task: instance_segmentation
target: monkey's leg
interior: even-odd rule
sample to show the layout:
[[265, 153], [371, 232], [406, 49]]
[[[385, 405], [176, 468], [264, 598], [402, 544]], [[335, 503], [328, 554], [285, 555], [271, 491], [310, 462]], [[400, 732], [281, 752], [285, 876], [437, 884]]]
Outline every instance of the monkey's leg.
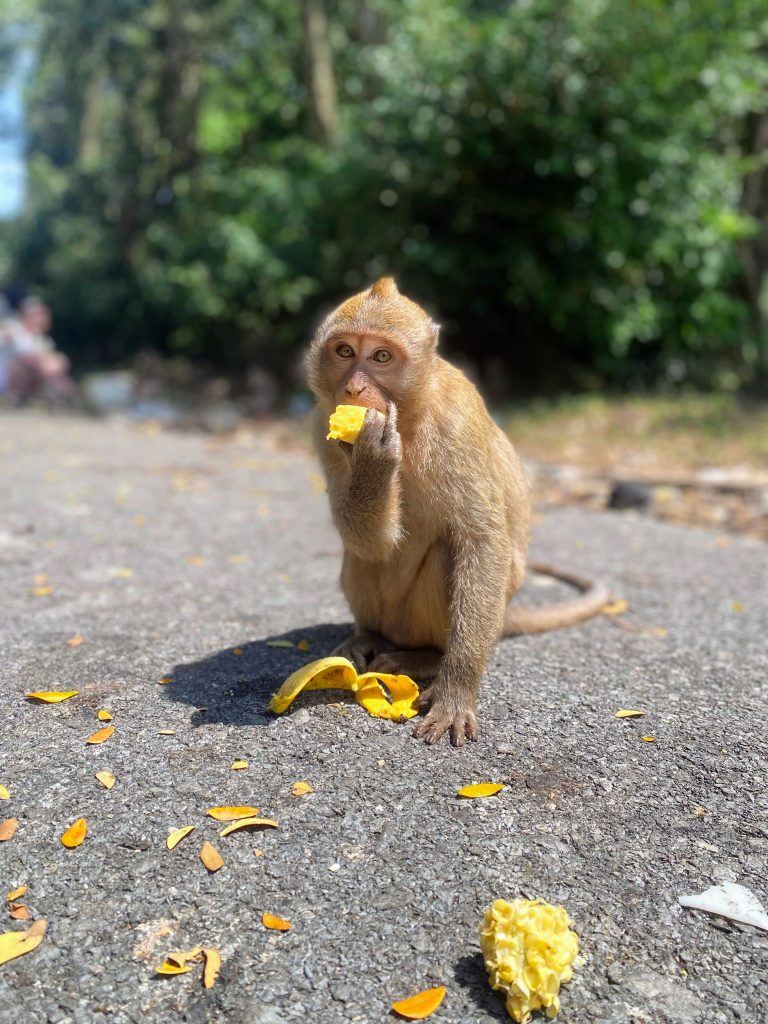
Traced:
[[509, 564], [509, 553], [495, 541], [493, 530], [490, 526], [485, 537], [454, 537], [451, 542], [450, 630], [446, 649], [433, 684], [421, 696], [420, 705], [428, 711], [412, 734], [430, 744], [437, 742], [448, 731], [453, 746], [463, 746], [466, 740], [476, 740], [480, 732], [475, 712], [478, 692], [485, 667], [503, 621], [505, 605], [506, 568]]
[[429, 681], [435, 678], [439, 670], [443, 653], [435, 648], [424, 648], [411, 650], [394, 650], [390, 652], [381, 654], [373, 660], [369, 666], [369, 671], [405, 675], [416, 681]]
[[361, 633], [352, 637], [338, 646], [334, 651], [334, 655], [346, 658], [354, 665], [358, 673], [366, 672], [372, 661], [387, 652], [394, 650], [394, 645], [378, 634], [374, 633]]

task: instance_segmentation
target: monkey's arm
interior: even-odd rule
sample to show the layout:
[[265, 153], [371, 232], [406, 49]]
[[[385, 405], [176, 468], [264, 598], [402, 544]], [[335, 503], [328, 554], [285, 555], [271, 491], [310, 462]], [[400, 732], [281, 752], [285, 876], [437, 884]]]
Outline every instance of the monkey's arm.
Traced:
[[401, 443], [397, 428], [395, 407], [391, 404], [383, 423], [371, 409], [367, 414], [363, 428], [354, 446], [345, 446], [346, 454], [330, 450], [331, 442], [324, 442], [329, 447], [321, 450], [321, 456], [326, 473], [332, 515], [346, 551], [365, 561], [382, 561], [387, 559], [401, 538], [401, 489], [399, 475], [401, 456]]
[[450, 614], [449, 631], [441, 664], [434, 682], [425, 695], [424, 705], [430, 710], [415, 728], [414, 735], [431, 743], [437, 742], [448, 729], [454, 746], [462, 746], [466, 739], [475, 740], [479, 733], [475, 711], [477, 695], [488, 658], [501, 630], [504, 618], [506, 577], [509, 555], [497, 524], [488, 524], [487, 528], [470, 536], [460, 533], [453, 534], [447, 542], [450, 571]]

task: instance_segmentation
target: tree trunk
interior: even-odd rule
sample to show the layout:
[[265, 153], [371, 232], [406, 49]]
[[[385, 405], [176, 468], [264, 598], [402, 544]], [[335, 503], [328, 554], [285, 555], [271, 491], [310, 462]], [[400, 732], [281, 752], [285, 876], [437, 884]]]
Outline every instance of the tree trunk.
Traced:
[[328, 29], [328, 23], [323, 0], [302, 0], [302, 13], [305, 80], [309, 100], [312, 131], [320, 143], [329, 148], [335, 146], [338, 136], [338, 110], [336, 89], [333, 71], [333, 62]]
[[768, 284], [768, 113], [762, 113], [751, 118], [748, 124], [749, 135], [748, 146], [755, 165], [752, 171], [745, 177], [741, 205], [742, 211], [757, 221], [759, 226], [757, 233], [751, 237], [742, 240], [740, 250], [745, 282], [754, 322], [760, 340], [765, 344], [768, 333], [768, 308], [764, 293]]

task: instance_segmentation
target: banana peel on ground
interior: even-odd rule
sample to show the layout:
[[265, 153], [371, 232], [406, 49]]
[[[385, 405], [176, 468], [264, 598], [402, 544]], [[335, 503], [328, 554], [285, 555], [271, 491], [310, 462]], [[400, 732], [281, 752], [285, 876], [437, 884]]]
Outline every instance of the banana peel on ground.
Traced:
[[352, 692], [357, 702], [372, 716], [396, 721], [411, 718], [417, 715], [416, 701], [420, 693], [415, 682], [407, 676], [370, 672], [359, 675], [350, 661], [337, 655], [314, 661], [293, 673], [272, 697], [269, 707], [272, 712], [282, 715], [301, 691], [336, 689]]

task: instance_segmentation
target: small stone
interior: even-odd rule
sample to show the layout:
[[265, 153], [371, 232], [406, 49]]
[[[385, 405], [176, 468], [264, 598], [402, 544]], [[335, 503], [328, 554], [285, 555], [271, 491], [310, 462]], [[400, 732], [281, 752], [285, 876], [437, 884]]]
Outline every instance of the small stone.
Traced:
[[607, 504], [608, 508], [620, 511], [631, 510], [645, 510], [650, 506], [652, 499], [651, 489], [646, 484], [630, 481], [617, 481], [613, 486]]

